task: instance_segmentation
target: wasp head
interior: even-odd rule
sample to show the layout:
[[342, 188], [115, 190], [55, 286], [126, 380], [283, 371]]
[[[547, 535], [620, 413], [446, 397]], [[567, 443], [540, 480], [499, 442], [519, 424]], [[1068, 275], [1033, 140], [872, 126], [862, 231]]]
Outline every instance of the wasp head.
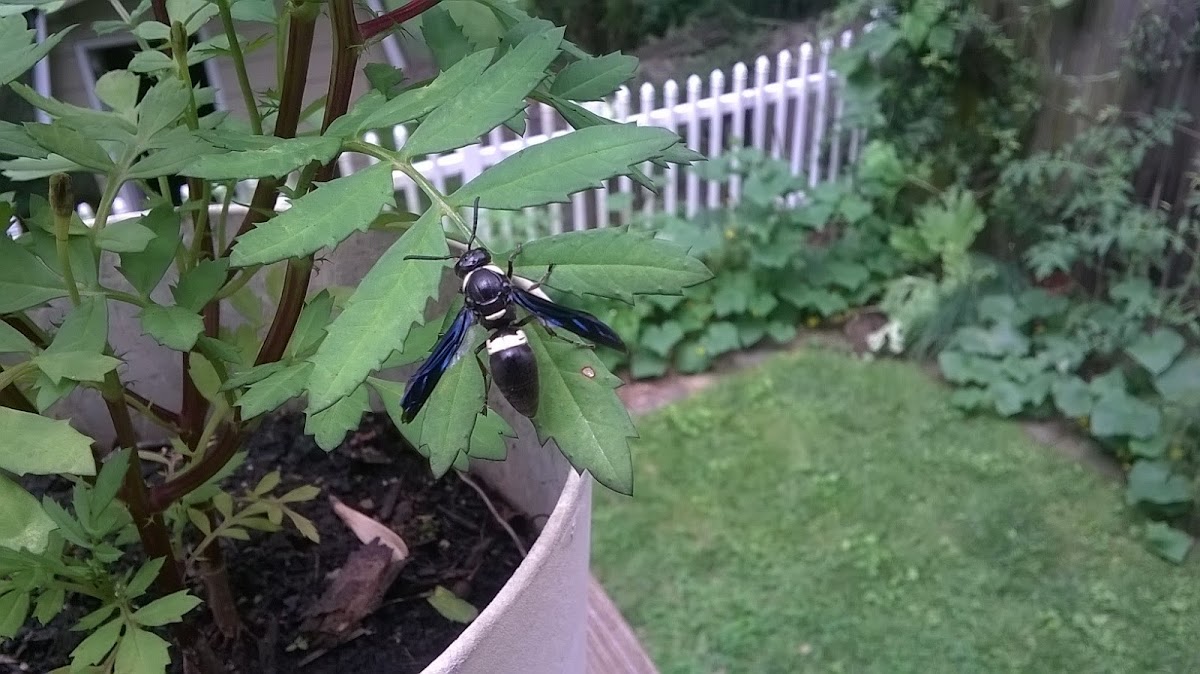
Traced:
[[455, 274], [461, 278], [465, 278], [468, 273], [486, 265], [491, 262], [491, 257], [488, 251], [483, 248], [473, 248], [468, 250], [459, 258], [455, 264]]

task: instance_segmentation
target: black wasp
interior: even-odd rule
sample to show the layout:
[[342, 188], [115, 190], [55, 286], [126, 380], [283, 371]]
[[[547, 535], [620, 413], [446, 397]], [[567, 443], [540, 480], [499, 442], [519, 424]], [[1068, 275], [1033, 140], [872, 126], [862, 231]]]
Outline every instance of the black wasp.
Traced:
[[[475, 199], [472, 232], [465, 252], [455, 261], [454, 272], [462, 280], [461, 291], [464, 297], [464, 305], [450, 326], [435, 345], [431, 354], [408, 382], [401, 404], [403, 421], [407, 423], [415, 417], [431, 394], [441, 377], [454, 361], [470, 328], [477, 320], [490, 334], [474, 351], [484, 376], [486, 394], [488, 375], [477, 355], [484, 348], [488, 350], [491, 375], [503, 395], [517, 411], [527, 417], [533, 417], [538, 409], [539, 384], [536, 360], [522, 326], [534, 319], [539, 320], [552, 336], [552, 328], [562, 328], [597, 344], [624, 351], [626, 346], [614, 330], [590, 314], [563, 306], [530, 292], [546, 282], [554, 267], [550, 264], [544, 277], [526, 290], [513, 283], [513, 261], [520, 252], [520, 245], [509, 258], [507, 272], [492, 263], [492, 256], [483, 246], [475, 247], [479, 201]], [[408, 256], [404, 259], [447, 260], [455, 257]], [[514, 306], [519, 306], [531, 315], [519, 320]]]

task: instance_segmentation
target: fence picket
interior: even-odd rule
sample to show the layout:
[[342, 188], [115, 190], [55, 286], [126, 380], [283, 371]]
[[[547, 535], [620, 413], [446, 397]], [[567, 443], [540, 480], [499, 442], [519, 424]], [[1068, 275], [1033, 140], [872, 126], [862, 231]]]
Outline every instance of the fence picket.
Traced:
[[[540, 135], [550, 139], [554, 133], [554, 109], [549, 105], [542, 103], [537, 103], [540, 125]], [[563, 206], [559, 203], [551, 203], [548, 209], [550, 220], [550, 231], [556, 234], [563, 232]]]
[[809, 150], [809, 171], [808, 182], [810, 187], [815, 187], [820, 180], [819, 169], [819, 161], [826, 123], [826, 111], [828, 96], [828, 75], [829, 55], [832, 48], [832, 40], [824, 39], [821, 43], [821, 53], [819, 71], [824, 75], [820, 80], [818, 87], [815, 113], [814, 130], [812, 137], [812, 144]]
[[[629, 224], [632, 220], [632, 206], [634, 194], [632, 179], [626, 176], [619, 176], [616, 181], [617, 193], [623, 201], [618, 221], [622, 224]], [[617, 90], [614, 105], [614, 120], [623, 124], [628, 120], [630, 109], [630, 90], [623, 85]]]
[[[842, 120], [845, 107], [844, 91], [839, 77], [839, 83], [836, 94], [836, 100], [832, 133], [832, 139], [829, 166], [829, 180], [835, 180], [840, 172], [841, 147], [843, 138]], [[847, 30], [841, 34], [841, 48], [846, 50], [850, 47], [852, 36], [851, 31]]]
[[795, 126], [792, 140], [790, 170], [793, 175], [798, 175], [801, 171], [808, 132], [809, 102], [809, 78], [812, 61], [812, 44], [806, 42], [799, 47], [798, 76], [801, 84], [797, 96], [797, 105]]
[[789, 99], [787, 85], [791, 68], [791, 52], [783, 49], [777, 56], [777, 64], [776, 81], [779, 85], [775, 95], [774, 121], [772, 130], [771, 156], [776, 159], [780, 159], [783, 154], [787, 139], [787, 116]]
[[[640, 91], [639, 125], [649, 125], [651, 114], [654, 108], [655, 88], [651, 83], [647, 82], [642, 84]], [[657, 199], [653, 192], [647, 191], [643, 193], [643, 214], [648, 217], [655, 212]], [[648, 161], [641, 166], [643, 172], [652, 182], [654, 181], [655, 167], [652, 162]]]
[[[746, 138], [745, 119], [746, 107], [744, 103], [744, 94], [748, 79], [748, 69], [744, 63], [738, 62], [733, 68], [732, 74], [733, 84], [732, 88], [734, 105], [731, 133], [731, 142], [736, 142], [740, 148], [746, 146]], [[740, 202], [742, 181], [739, 174], [734, 173], [730, 178], [729, 185], [729, 200], [732, 205]]]
[[[702, 82], [699, 76], [692, 74], [687, 81], [687, 99], [688, 105], [687, 134], [687, 146], [694, 148], [701, 146], [700, 110], [700, 99]], [[688, 171], [686, 177], [686, 197], [685, 214], [690, 218], [697, 214], [700, 206], [699, 199], [699, 175], [694, 171]]]
[[[720, 103], [721, 97], [724, 92], [724, 74], [718, 69], [714, 69], [710, 76], [711, 95], [716, 103], [713, 113], [709, 119], [708, 158], [714, 159], [720, 156], [724, 141], [723, 126], [724, 112], [721, 108]], [[707, 208], [714, 210], [719, 207], [719, 201], [721, 182], [714, 180], [707, 180]]]
[[[669, 164], [666, 170], [665, 204], [667, 213], [673, 215], [678, 214], [678, 181], [679, 167], [674, 164]], [[671, 79], [664, 84], [664, 105], [667, 112], [668, 121], [666, 128], [673, 132], [678, 132], [678, 126], [676, 112], [676, 108], [678, 104], [678, 85], [675, 80]]]

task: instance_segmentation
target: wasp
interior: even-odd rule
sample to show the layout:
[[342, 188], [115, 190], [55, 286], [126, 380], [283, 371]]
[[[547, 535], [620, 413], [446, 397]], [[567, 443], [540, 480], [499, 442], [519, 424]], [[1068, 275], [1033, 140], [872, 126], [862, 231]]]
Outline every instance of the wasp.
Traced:
[[[539, 401], [539, 376], [535, 357], [523, 327], [532, 320], [538, 320], [553, 337], [553, 328], [562, 328], [593, 343], [626, 352], [626, 345], [613, 329], [591, 314], [564, 306], [533, 292], [549, 279], [554, 265], [549, 265], [545, 275], [526, 290], [514, 283], [513, 262], [520, 252], [519, 245], [508, 259], [507, 271], [494, 264], [491, 253], [482, 245], [477, 245], [479, 198], [474, 201], [473, 225], [466, 251], [460, 256], [408, 256], [404, 259], [423, 260], [455, 260], [454, 272], [461, 280], [460, 291], [464, 299], [463, 306], [447, 330], [440, 336], [431, 353], [410, 379], [401, 402], [402, 419], [406, 424], [415, 417], [432, 393], [441, 377], [457, 358], [469, 329], [478, 322], [488, 333], [487, 338], [475, 348], [474, 354], [484, 376], [485, 392], [489, 386], [488, 375], [478, 354], [486, 347], [492, 379], [507, 401], [522, 415], [532, 418], [537, 412]], [[518, 317], [518, 307], [529, 314], [523, 318]]]

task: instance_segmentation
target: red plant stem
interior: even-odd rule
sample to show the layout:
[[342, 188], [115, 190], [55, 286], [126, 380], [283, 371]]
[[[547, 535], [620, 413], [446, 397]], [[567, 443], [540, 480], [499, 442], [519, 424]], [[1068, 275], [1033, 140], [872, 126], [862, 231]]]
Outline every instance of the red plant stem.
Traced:
[[165, 0], [152, 0], [152, 12], [155, 19], [158, 22], [169, 26], [171, 23]]
[[439, 0], [413, 0], [406, 5], [359, 24], [358, 29], [363, 39], [369, 39], [380, 33], [391, 29], [417, 16], [438, 4]]

